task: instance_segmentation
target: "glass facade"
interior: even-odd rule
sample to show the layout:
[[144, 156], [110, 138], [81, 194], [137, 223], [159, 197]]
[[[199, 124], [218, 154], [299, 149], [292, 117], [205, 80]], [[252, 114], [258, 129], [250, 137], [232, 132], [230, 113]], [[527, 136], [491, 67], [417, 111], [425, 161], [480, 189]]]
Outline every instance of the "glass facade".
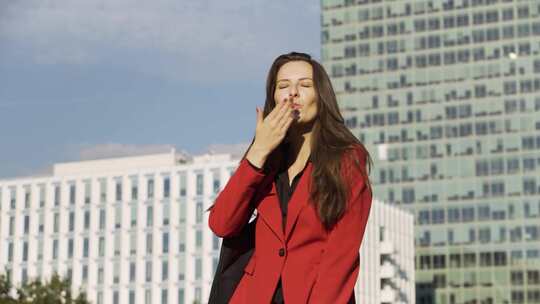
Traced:
[[322, 0], [321, 56], [323, 64], [330, 74], [346, 124], [367, 147], [374, 161], [372, 176], [375, 197], [413, 211], [415, 216], [415, 231], [416, 303], [540, 303], [540, 236], [540, 93], [540, 2], [528, 0], [442, 0], [436, 1]]

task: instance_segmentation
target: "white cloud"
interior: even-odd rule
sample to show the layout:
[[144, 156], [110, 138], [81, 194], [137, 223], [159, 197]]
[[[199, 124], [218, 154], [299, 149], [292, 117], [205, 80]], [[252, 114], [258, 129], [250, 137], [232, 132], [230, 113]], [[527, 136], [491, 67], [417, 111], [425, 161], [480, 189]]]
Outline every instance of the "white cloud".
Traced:
[[94, 1], [42, 0], [20, 0], [0, 5], [0, 39], [0, 43], [8, 41], [27, 48], [34, 62], [40, 64], [102, 64], [112, 60], [110, 54], [134, 54], [138, 56], [151, 55], [142, 62], [133, 62], [134, 69], [149, 73], [164, 74], [168, 77], [202, 79], [213, 72], [222, 77], [226, 71], [234, 71], [235, 66], [242, 65], [242, 72], [265, 72], [274, 57], [280, 53], [292, 50], [305, 51], [316, 56], [319, 49], [318, 6], [311, 1], [217, 0], [196, 1], [160, 0], [147, 1], [137, 0], [98, 0]]

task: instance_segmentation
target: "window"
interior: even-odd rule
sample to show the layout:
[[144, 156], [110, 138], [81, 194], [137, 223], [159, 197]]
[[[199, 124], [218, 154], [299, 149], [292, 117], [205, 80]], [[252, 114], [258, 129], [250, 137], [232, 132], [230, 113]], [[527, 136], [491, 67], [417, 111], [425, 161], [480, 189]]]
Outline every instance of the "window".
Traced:
[[521, 271], [512, 271], [511, 274], [511, 281], [512, 285], [523, 285], [524, 279], [523, 272]]
[[75, 204], [76, 198], [76, 188], [75, 184], [70, 184], [69, 189], [69, 201], [71, 205]]
[[28, 242], [26, 241], [24, 241], [23, 246], [23, 253], [22, 260], [24, 261], [28, 261]]
[[8, 247], [8, 261], [11, 262], [13, 261], [13, 253], [14, 247], [13, 242], [9, 242]]
[[130, 255], [135, 255], [137, 250], [137, 233], [133, 232], [130, 235]]
[[203, 195], [204, 190], [203, 187], [204, 177], [202, 173], [198, 173], [196, 176], [196, 195]]
[[437, 66], [441, 65], [441, 58], [440, 54], [429, 54], [428, 58], [429, 66]]
[[462, 210], [462, 218], [463, 222], [469, 222], [474, 220], [474, 208], [472, 207], [464, 207]]
[[145, 278], [146, 282], [151, 282], [152, 278], [152, 261], [146, 261], [145, 268]]
[[53, 242], [52, 255], [53, 259], [57, 259], [58, 257], [58, 240], [56, 239], [54, 239]]
[[130, 223], [131, 227], [135, 227], [137, 224], [137, 205], [135, 204], [134, 203], [131, 207], [131, 219]]
[[54, 215], [53, 230], [54, 233], [58, 233], [59, 231], [59, 214], [57, 211]]
[[164, 260], [166, 261], [162, 261], [162, 281], [166, 281], [168, 278], [168, 261]]
[[116, 229], [120, 229], [122, 225], [122, 208], [121, 204], [117, 204], [117, 205], [115, 208], [115, 227]]
[[536, 180], [533, 178], [525, 178], [523, 181], [523, 193], [526, 195], [532, 195], [536, 194], [537, 190], [536, 192]]
[[440, 20], [436, 17], [428, 20], [428, 24], [429, 30], [438, 30], [440, 27]]
[[129, 278], [130, 282], [135, 282], [136, 278], [136, 266], [135, 262], [130, 262]]
[[185, 304], [185, 298], [184, 300], [185, 295], [184, 294], [184, 290], [183, 288], [179, 288], [178, 293], [178, 304]]
[[445, 260], [446, 256], [444, 255], [433, 255], [433, 267], [434, 269], [445, 268]]
[[203, 212], [203, 203], [201, 201], [197, 201], [196, 206], [196, 223], [200, 223], [202, 222]]
[[220, 188], [220, 173], [219, 169], [214, 169], [212, 173], [213, 185], [213, 193], [218, 193]]
[[530, 171], [534, 171], [536, 168], [536, 159], [534, 158], [524, 158], [523, 161], [523, 171], [525, 172]]
[[161, 303], [163, 304], [167, 304], [168, 302], [168, 290], [166, 289], [162, 289], [161, 296]]
[[456, 63], [456, 56], [455, 52], [445, 52], [444, 55], [444, 64], [448, 65]]
[[491, 252], [481, 252], [479, 256], [480, 260], [480, 266], [490, 266], [493, 264], [493, 260], [492, 258], [493, 256]]
[[121, 234], [120, 232], [116, 232], [114, 236], [114, 255], [116, 256], [120, 256], [121, 250], [121, 245], [122, 247], [121, 240]]
[[135, 292], [134, 290], [130, 290], [129, 293], [129, 304], [135, 304]]
[[105, 203], [107, 199], [107, 183], [106, 179], [103, 178], [99, 180], [100, 190], [100, 201], [101, 203]]
[[164, 254], [169, 252], [169, 234], [168, 232], [164, 232], [162, 235], [162, 253], [164, 253]]
[[118, 261], [114, 261], [113, 266], [113, 283], [116, 284], [120, 282], [120, 262]]
[[487, 23], [496, 22], [498, 21], [498, 11], [496, 10], [486, 11], [486, 21]]
[[74, 211], [70, 211], [69, 216], [69, 231], [74, 231], [75, 221], [74, 223], [75, 219], [75, 213]]
[[163, 197], [165, 198], [169, 198], [170, 196], [170, 177], [164, 177], [163, 182]]
[[116, 192], [115, 193], [117, 202], [122, 201], [122, 184], [121, 180], [117, 180], [115, 184], [115, 188]]
[[195, 279], [198, 280], [202, 278], [202, 261], [200, 257], [196, 257], [195, 260], [195, 266], [194, 264], [195, 270]]
[[131, 180], [131, 198], [133, 201], [138, 200], [138, 181], [136, 177], [133, 177]]
[[100, 230], [104, 230], [106, 225], [106, 213], [105, 209], [100, 209], [100, 213], [99, 224]]
[[86, 210], [84, 214], [84, 228], [85, 230], [89, 230], [90, 226], [90, 211], [88, 210]]
[[180, 172], [179, 175], [179, 196], [184, 197], [182, 196], [186, 196], [186, 182], [187, 184], [186, 177], [186, 173], [184, 172]]
[[490, 206], [488, 205], [484, 205], [486, 206], [478, 206], [478, 220], [489, 220], [490, 218]]
[[478, 231], [478, 238], [480, 243], [489, 243], [491, 240], [491, 233], [490, 228], [480, 228]]
[[87, 237], [85, 237], [83, 243], [83, 257], [88, 257], [89, 255], [89, 238]]
[[147, 289], [146, 291], [145, 289], [145, 304], [151, 304], [151, 289]]
[[24, 234], [28, 234], [29, 233], [30, 219], [29, 215], [25, 215], [24, 218]]
[[147, 182], [147, 199], [153, 199], [154, 195], [154, 179], [150, 177], [148, 177]]
[[[55, 206], [59, 206], [60, 204], [61, 196], [60, 185], [55, 185], [54, 188], [54, 204]], [[14, 209], [14, 202], [15, 198], [12, 192], [12, 209]], [[13, 188], [12, 190], [14, 190]]]
[[421, 32], [426, 30], [426, 20], [424, 19], [418, 19], [414, 20], [414, 27], [416, 32]]
[[90, 181], [85, 181], [84, 184], [85, 188], [84, 199], [84, 203], [86, 204], [90, 204], [91, 200], [91, 185]]
[[153, 208], [152, 206], [148, 206], [147, 209], [147, 222], [146, 220], [147, 227], [151, 227], [153, 224]]
[[218, 250], [219, 248], [220, 242], [220, 238], [218, 237], [214, 234], [212, 234], [213, 237], [212, 238], [213, 240], [212, 245], [213, 243], [212, 248], [214, 250]]
[[448, 214], [448, 222], [450, 223], [459, 222], [460, 218], [460, 210], [457, 208], [450, 208], [447, 210]]
[[105, 241], [104, 237], [100, 237], [99, 240], [98, 248], [99, 252], [99, 256], [102, 257], [105, 255]]
[[418, 224], [429, 224], [429, 211], [427, 210], [420, 210], [418, 216]]
[[98, 276], [97, 281], [98, 279], [98, 285], [103, 284], [104, 280], [104, 270], [102, 266], [101, 265], [98, 269]]
[[202, 246], [202, 230], [198, 229], [196, 231], [196, 246], [197, 248], [201, 248]]
[[164, 205], [163, 203], [163, 225], [165, 226], [169, 225], [170, 211], [170, 205], [169, 203], [165, 203]]
[[514, 13], [513, 8], [507, 8], [509, 9], [504, 9], [502, 12], [502, 20], [504, 21], [509, 20], [513, 20], [514, 18]]
[[153, 243], [152, 244], [153, 240], [152, 233], [148, 233], [146, 236], [146, 252], [147, 254], [151, 254], [152, 253]]
[[[39, 188], [39, 205], [40, 207], [44, 207], [45, 206], [46, 194], [46, 189], [45, 185], [40, 185]], [[1, 195], [1, 188], [0, 190], [0, 211], [1, 209], [2, 202]]]
[[435, 209], [433, 210], [432, 211], [432, 222], [433, 224], [437, 224], [444, 223], [444, 209]]
[[506, 252], [494, 252], [494, 265], [497, 266], [503, 266], [507, 265], [507, 256]]

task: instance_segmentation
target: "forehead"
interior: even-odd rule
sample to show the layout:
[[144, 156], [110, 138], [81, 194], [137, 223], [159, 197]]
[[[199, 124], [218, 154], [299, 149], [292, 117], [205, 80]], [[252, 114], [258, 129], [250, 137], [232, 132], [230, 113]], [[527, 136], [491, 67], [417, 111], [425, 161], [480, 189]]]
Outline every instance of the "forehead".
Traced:
[[277, 74], [277, 81], [284, 79], [298, 79], [307, 77], [312, 78], [313, 74], [312, 66], [308, 63], [304, 61], [292, 61], [286, 63], [282, 66], [280, 68]]

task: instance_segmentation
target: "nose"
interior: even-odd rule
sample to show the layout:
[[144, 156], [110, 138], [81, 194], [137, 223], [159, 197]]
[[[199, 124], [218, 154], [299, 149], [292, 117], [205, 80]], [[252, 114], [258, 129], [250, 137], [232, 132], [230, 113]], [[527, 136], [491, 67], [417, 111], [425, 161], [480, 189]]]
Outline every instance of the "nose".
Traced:
[[295, 87], [291, 87], [293, 88], [289, 91], [289, 97], [298, 97], [298, 92], [296, 88]]

